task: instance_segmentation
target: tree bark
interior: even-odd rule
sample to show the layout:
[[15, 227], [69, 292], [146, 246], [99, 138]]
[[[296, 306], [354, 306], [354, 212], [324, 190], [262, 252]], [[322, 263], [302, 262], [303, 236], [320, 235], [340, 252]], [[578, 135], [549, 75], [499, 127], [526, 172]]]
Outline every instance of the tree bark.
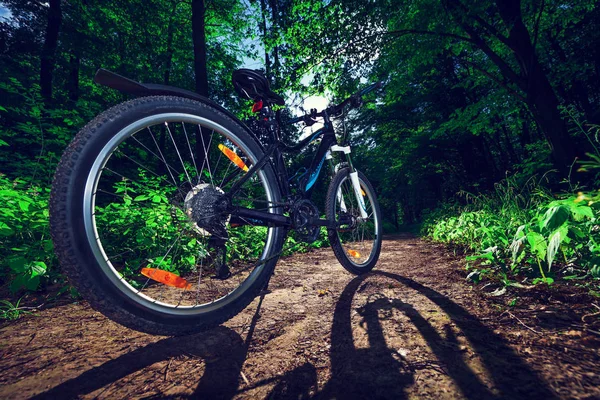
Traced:
[[[279, 33], [278, 31], [279, 27], [278, 0], [269, 0], [270, 5], [272, 13], [272, 19], [271, 34], [277, 41]], [[276, 44], [273, 49], [273, 65], [272, 72], [274, 81], [276, 88], [278, 84], [279, 72], [280, 68], [279, 53], [279, 49]]]
[[45, 38], [41, 53], [40, 68], [40, 79], [41, 95], [47, 103], [51, 101], [53, 93], [52, 84], [53, 73], [56, 61], [55, 58], [59, 33], [62, 20], [61, 0], [49, 0], [48, 19], [45, 35]]
[[263, 42], [265, 57], [265, 68], [266, 76], [269, 77], [271, 72], [269, 53], [267, 49], [268, 34], [267, 30], [266, 19], [267, 12], [265, 0], [260, 0], [262, 19], [261, 27], [263, 32]]
[[174, 51], [172, 41], [173, 43], [174, 27], [174, 15], [176, 11], [177, 3], [175, 2], [170, 16], [167, 34], [167, 42], [166, 59], [166, 63], [164, 75], [164, 84], [169, 86], [170, 77], [172, 66], [172, 60]]
[[80, 58], [76, 51], [70, 56], [69, 77], [69, 82], [68, 86], [69, 98], [72, 102], [77, 102], [79, 97], [79, 78], [80, 62]]
[[[208, 97], [209, 95], [208, 78], [207, 61], [206, 26], [205, 20], [206, 14], [206, 6], [204, 0], [192, 0], [192, 35], [194, 50], [195, 90], [199, 94]], [[210, 150], [208, 147], [211, 142], [210, 137], [211, 133], [209, 129], [204, 127], [197, 127], [195, 133], [195, 158], [197, 167], [202, 169], [206, 160], [206, 156]], [[202, 170], [198, 172], [202, 175]]]
[[195, 88], [196, 92], [201, 95], [208, 97], [208, 84], [207, 61], [206, 33], [205, 28], [206, 28], [205, 19], [206, 9], [204, 0], [192, 0], [192, 31], [194, 54]]

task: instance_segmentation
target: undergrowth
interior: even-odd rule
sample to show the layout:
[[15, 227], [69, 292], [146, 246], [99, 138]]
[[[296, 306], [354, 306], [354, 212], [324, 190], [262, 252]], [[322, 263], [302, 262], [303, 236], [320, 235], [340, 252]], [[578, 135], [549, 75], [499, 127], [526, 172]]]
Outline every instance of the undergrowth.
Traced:
[[600, 192], [586, 193], [580, 192], [575, 195], [553, 195], [532, 179], [522, 185], [518, 185], [515, 178], [508, 178], [496, 185], [494, 193], [475, 195], [464, 192], [460, 193], [467, 204], [461, 206], [458, 202], [446, 204], [427, 215], [421, 232], [436, 241], [462, 246], [471, 251], [472, 255], [467, 257], [468, 278], [477, 282], [487, 275], [496, 274], [507, 285], [526, 282], [552, 284], [556, 279], [577, 280], [591, 279], [597, 285], [600, 278], [600, 226], [597, 221], [600, 216]]

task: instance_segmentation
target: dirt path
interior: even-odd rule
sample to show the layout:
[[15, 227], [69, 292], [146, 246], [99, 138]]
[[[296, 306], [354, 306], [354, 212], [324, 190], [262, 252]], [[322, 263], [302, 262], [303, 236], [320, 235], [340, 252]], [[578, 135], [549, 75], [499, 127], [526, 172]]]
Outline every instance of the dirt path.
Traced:
[[354, 278], [339, 266], [329, 248], [281, 260], [270, 285], [271, 292], [222, 327], [186, 338], [165, 338], [145, 335], [116, 325], [82, 303], [48, 309], [0, 328], [0, 399], [43, 398], [294, 398], [348, 399], [457, 398], [481, 399], [488, 398], [600, 398], [600, 356], [598, 336], [584, 329], [598, 326], [597, 316], [581, 318], [593, 312], [588, 304], [578, 304], [576, 296], [557, 297], [552, 291], [538, 292], [518, 299], [515, 307], [506, 306], [512, 296], [486, 297], [492, 288], [471, 288], [465, 280], [460, 258], [450, 256], [443, 248], [408, 236], [386, 239], [376, 273]]

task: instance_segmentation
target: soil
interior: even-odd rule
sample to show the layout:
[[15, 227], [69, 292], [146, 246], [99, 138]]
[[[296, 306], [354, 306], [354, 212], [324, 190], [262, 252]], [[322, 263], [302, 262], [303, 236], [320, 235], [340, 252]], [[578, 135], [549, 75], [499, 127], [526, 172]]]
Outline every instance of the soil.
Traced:
[[117, 325], [83, 303], [56, 306], [3, 325], [0, 329], [0, 399], [44, 398], [241, 398], [340, 399], [465, 398], [472, 399], [505, 398], [511, 399], [600, 398], [600, 309], [581, 292], [560, 287], [504, 290], [498, 284], [471, 285], [465, 278], [463, 258], [451, 254], [443, 247], [407, 235], [386, 238], [376, 272], [356, 277], [342, 269], [328, 248], [281, 259], [269, 287], [270, 292], [256, 299], [248, 308], [223, 326], [187, 337], [171, 338], [146, 335]]

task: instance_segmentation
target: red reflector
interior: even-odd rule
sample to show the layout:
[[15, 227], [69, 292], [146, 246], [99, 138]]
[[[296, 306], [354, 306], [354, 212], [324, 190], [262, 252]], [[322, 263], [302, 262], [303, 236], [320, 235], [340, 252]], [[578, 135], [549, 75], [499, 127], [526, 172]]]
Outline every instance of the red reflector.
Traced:
[[259, 102], [254, 103], [254, 104], [252, 108], [252, 112], [256, 112], [260, 111], [263, 107], [263, 103], [262, 100], [257, 101]]

